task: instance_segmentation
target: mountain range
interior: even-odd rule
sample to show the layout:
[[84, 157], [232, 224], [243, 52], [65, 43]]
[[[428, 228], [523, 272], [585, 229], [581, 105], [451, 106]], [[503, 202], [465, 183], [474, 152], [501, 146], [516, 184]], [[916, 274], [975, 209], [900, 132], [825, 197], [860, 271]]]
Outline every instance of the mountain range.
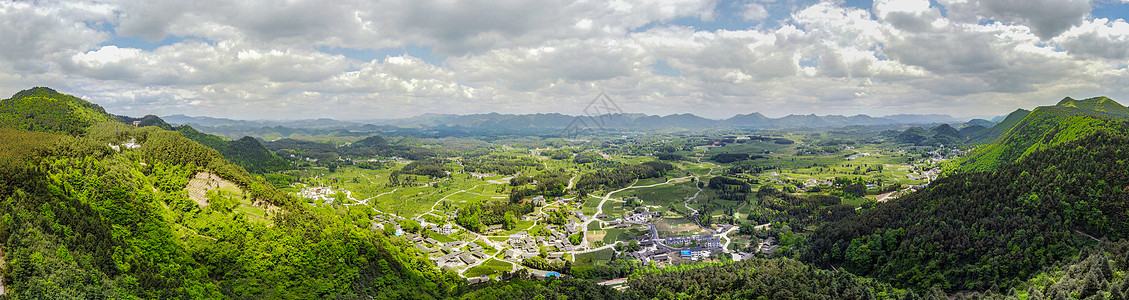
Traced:
[[242, 127], [255, 128], [279, 126], [293, 128], [336, 129], [358, 130], [377, 129], [387, 126], [404, 128], [459, 127], [465, 128], [513, 130], [532, 129], [561, 129], [571, 126], [580, 126], [589, 128], [624, 129], [662, 129], [667, 128], [700, 129], [724, 127], [776, 129], [785, 128], [807, 128], [907, 124], [960, 123], [968, 121], [945, 115], [911, 115], [907, 114], [876, 117], [865, 115], [846, 116], [838, 115], [790, 115], [778, 118], [771, 118], [759, 113], [742, 114], [726, 119], [716, 120], [689, 114], [676, 114], [663, 116], [634, 113], [624, 113], [593, 116], [574, 116], [556, 113], [520, 114], [509, 114], [489, 113], [464, 115], [442, 114], [426, 114], [410, 118], [349, 121], [342, 121], [330, 119], [282, 120], [244, 120], [178, 115], [166, 116], [162, 118], [171, 124], [188, 124], [212, 127]]

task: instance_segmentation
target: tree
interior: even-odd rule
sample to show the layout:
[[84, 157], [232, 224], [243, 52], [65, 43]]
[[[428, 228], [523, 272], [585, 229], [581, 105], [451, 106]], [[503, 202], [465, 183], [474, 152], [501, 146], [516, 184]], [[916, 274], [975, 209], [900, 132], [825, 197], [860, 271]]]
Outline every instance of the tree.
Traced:
[[517, 221], [513, 211], [507, 211], [504, 216], [504, 222], [503, 227], [507, 230], [512, 230], [516, 228], [517, 226]]

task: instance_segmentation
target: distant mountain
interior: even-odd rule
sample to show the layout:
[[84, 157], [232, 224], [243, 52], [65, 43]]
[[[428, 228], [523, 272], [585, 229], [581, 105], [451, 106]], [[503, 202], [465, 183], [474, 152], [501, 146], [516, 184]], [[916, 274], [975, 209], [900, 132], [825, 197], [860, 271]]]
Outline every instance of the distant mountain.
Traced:
[[31, 89], [20, 91], [8, 99], [0, 100], [0, 127], [36, 131], [75, 135], [83, 133], [92, 125], [101, 122], [109, 122], [114, 120], [102, 107], [70, 95], [62, 94], [52, 89], [44, 87], [37, 87]]
[[216, 118], [204, 116], [188, 116], [177, 114], [163, 117], [164, 120], [175, 125], [193, 125], [215, 127], [225, 126], [230, 127], [270, 127], [281, 126], [299, 128], [340, 128], [364, 125], [354, 122], [340, 121], [326, 118], [312, 119], [288, 120], [238, 120], [223, 118]]
[[760, 113], [755, 112], [750, 114], [739, 114], [724, 121], [731, 126], [742, 127], [759, 127], [764, 126], [774, 119], [767, 117]]
[[[187, 124], [174, 127], [161, 118], [154, 115], [148, 115], [141, 118], [134, 118], [126, 116], [116, 116], [120, 121], [131, 125], [133, 121], [139, 121], [138, 126], [156, 126], [167, 130], [179, 132], [187, 138], [217, 151], [230, 162], [240, 166], [250, 172], [258, 173], [274, 172], [293, 168], [289, 163], [269, 150], [258, 140], [248, 135], [236, 140], [229, 140], [223, 137], [202, 132]], [[230, 126], [244, 121], [205, 117], [189, 117], [181, 115], [176, 115], [168, 117], [178, 122], [190, 121], [198, 126], [209, 126], [200, 124], [211, 124], [210, 126]]]
[[964, 124], [970, 125], [968, 126], [975, 125], [986, 127], [990, 127], [994, 126], [997, 122], [981, 119], [973, 119]]
[[958, 119], [948, 115], [934, 114], [898, 114], [896, 115], [887, 115], [880, 118], [885, 119], [892, 120], [898, 123], [905, 124], [941, 123], [947, 123], [952, 124], [965, 122], [968, 119]]
[[291, 165], [286, 161], [269, 150], [258, 140], [250, 136], [246, 136], [238, 140], [226, 140], [222, 137], [201, 132], [188, 125], [182, 125], [174, 128], [173, 130], [196, 142], [216, 150], [231, 163], [238, 165], [253, 173], [264, 173], [292, 169]]
[[1011, 113], [994, 125], [985, 130], [973, 132], [966, 136], [969, 142], [974, 143], [985, 143], [993, 141], [1011, 129], [1030, 113], [1030, 111], [1023, 109], [1018, 109]]
[[[625, 113], [594, 116], [573, 116], [556, 113], [540, 114], [511, 114], [490, 113], [463, 115], [441, 114], [426, 114], [410, 118], [357, 121], [339, 121], [328, 119], [298, 120], [246, 121], [205, 117], [170, 116], [165, 118], [172, 124], [191, 124], [200, 129], [227, 136], [252, 135], [263, 137], [285, 138], [296, 132], [314, 135], [356, 136], [360, 133], [389, 132], [414, 128], [441, 134], [468, 135], [494, 133], [531, 133], [562, 130], [570, 126], [582, 129], [684, 129], [693, 130], [724, 127], [761, 128], [783, 129], [790, 128], [819, 128], [853, 126], [914, 124], [961, 123], [958, 119], [945, 115], [896, 115], [879, 118], [863, 115], [848, 116], [834, 115], [821, 116], [813, 115], [791, 115], [779, 118], [769, 118], [759, 113], [741, 114], [722, 120], [709, 119], [691, 114], [677, 114], [662, 116], [633, 113]], [[345, 130], [348, 132], [332, 133], [324, 130]], [[322, 131], [311, 133], [310, 129], [318, 129]]]
[[151, 126], [155, 126], [167, 130], [174, 130], [172, 126], [159, 117], [154, 115], [147, 115], [141, 118], [135, 118], [127, 116], [123, 116], [117, 115], [116, 117], [120, 122], [128, 124], [133, 124], [133, 122], [138, 122], [136, 126], [140, 127]]

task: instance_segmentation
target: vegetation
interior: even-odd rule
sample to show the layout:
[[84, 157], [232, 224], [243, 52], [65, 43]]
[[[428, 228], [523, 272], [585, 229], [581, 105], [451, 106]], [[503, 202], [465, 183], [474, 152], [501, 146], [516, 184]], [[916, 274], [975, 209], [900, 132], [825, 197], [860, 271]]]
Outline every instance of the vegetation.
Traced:
[[834, 265], [860, 275], [888, 280], [902, 286], [927, 290], [937, 284], [945, 290], [985, 289], [993, 285], [1011, 287], [1035, 274], [1044, 267], [1067, 259], [1092, 242], [1088, 235], [1116, 240], [1124, 239], [1129, 231], [1129, 202], [1124, 188], [1129, 182], [1124, 165], [1129, 159], [1129, 138], [1100, 131], [1087, 137], [1031, 153], [1018, 162], [1006, 164], [994, 171], [953, 175], [937, 180], [925, 191], [887, 202], [863, 213], [820, 228], [813, 236], [806, 257], [823, 265]]
[[[615, 132], [565, 140], [533, 129], [516, 135], [480, 126], [439, 128], [431, 132], [413, 129], [330, 132], [319, 140], [283, 139], [265, 143], [253, 137], [230, 140], [185, 126], [173, 127], [154, 115], [137, 118], [109, 115], [94, 104], [38, 87], [0, 102], [0, 237], [6, 269], [0, 270], [9, 298], [218, 299], [234, 298], [513, 299], [517, 298], [588, 299], [903, 299], [965, 297], [988, 299], [1126, 299], [1129, 222], [1129, 167], [1129, 122], [1124, 107], [1107, 98], [1065, 99], [1056, 106], [1016, 112], [997, 125], [983, 119], [952, 126], [911, 127], [898, 125], [828, 129], [766, 130], [721, 129], [707, 131]], [[724, 232], [728, 249], [755, 256], [735, 263], [727, 253], [695, 261], [646, 262], [635, 258], [647, 251], [635, 238], [651, 234], [648, 224], [661, 236]], [[477, 264], [435, 260], [443, 255], [476, 256]], [[593, 282], [628, 277], [623, 292]], [[567, 278], [537, 279], [526, 270], [562, 272]], [[502, 254], [519, 247], [541, 255], [523, 259]], [[600, 211], [600, 219], [575, 232], [563, 225], [583, 222]], [[581, 253], [555, 243], [613, 248]], [[489, 275], [501, 281], [468, 285], [463, 278]], [[522, 231], [533, 237], [511, 242], [510, 236]], [[305, 131], [281, 135], [312, 139]], [[994, 141], [969, 151], [967, 145]], [[280, 134], [288, 128], [263, 129]], [[632, 213], [654, 212], [638, 219]]]

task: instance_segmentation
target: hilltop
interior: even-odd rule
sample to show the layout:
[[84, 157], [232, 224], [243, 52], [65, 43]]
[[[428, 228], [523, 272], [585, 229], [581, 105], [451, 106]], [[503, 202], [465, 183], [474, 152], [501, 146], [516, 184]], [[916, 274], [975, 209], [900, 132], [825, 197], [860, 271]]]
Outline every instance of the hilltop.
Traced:
[[[1037, 108], [995, 142], [974, 151], [958, 169], [929, 184], [928, 189], [889, 201], [873, 209], [821, 227], [814, 234], [804, 257], [817, 264], [887, 281], [901, 287], [950, 291], [992, 289], [1013, 287], [1038, 275], [1041, 270], [1061, 262], [1106, 240], [1115, 241], [1129, 238], [1129, 195], [1122, 187], [1129, 185], [1129, 176], [1124, 172], [1129, 156], [1129, 122], [1077, 107], [1050, 106]], [[1093, 288], [1084, 293], [1091, 294], [1100, 289]]]
[[1129, 116], [1129, 109], [1117, 102], [1107, 97], [1097, 97], [1080, 100], [1076, 100], [1070, 97], [1066, 97], [1054, 106], [1075, 108], [1121, 116]]
[[[256, 298], [319, 298], [329, 294], [344, 298], [446, 298], [459, 283], [454, 275], [431, 268], [414, 268], [430, 264], [401, 240], [393, 240], [370, 230], [371, 210], [365, 207], [315, 209], [226, 160], [219, 152], [160, 126], [130, 126], [83, 100], [42, 87], [18, 94], [3, 102], [5, 127], [0, 133], [0, 188], [0, 239], [3, 243], [4, 289], [8, 297], [35, 299], [60, 298], [177, 299]], [[208, 178], [225, 183], [219, 187], [189, 181]], [[204, 195], [206, 202], [193, 201], [188, 194]]]
[[59, 93], [52, 89], [44, 87], [37, 87], [16, 93], [11, 98], [0, 100], [0, 127], [24, 130], [68, 134], [74, 135], [84, 133], [87, 128], [95, 123], [113, 121], [113, 117], [107, 113], [102, 107], [76, 97]]
[[1129, 129], [1122, 120], [1129, 118], [1129, 114], [1120, 114], [1119, 109], [1125, 111], [1125, 107], [1108, 98], [1100, 97], [1079, 101], [1067, 98], [1057, 105], [1039, 107], [1028, 113], [1017, 111], [1011, 114], [1002, 122], [993, 127], [991, 132], [1005, 132], [994, 139], [992, 143], [977, 148], [959, 163], [959, 170], [990, 170], [1002, 164], [1016, 161], [1035, 151], [1080, 138], [1098, 131], [1107, 131], [1114, 134], [1129, 134]]

